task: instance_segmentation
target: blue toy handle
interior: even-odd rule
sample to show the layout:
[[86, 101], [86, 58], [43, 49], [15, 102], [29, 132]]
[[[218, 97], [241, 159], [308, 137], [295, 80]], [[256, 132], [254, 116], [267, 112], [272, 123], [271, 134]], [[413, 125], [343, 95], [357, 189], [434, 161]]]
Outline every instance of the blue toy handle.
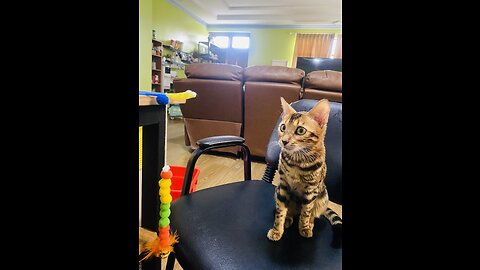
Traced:
[[168, 96], [163, 93], [154, 92], [146, 91], [139, 91], [139, 95], [152, 96], [156, 96], [156, 100], [158, 104], [160, 104], [165, 105], [169, 103], [169, 99]]

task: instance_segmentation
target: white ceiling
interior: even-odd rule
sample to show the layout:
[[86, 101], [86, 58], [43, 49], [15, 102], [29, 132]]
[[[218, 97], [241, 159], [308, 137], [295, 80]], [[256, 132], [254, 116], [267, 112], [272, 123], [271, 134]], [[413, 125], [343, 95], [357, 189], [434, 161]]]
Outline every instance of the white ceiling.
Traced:
[[325, 28], [341, 28], [342, 18], [342, 0], [166, 0], [178, 7], [202, 23], [208, 26], [225, 25], [240, 25], [259, 26], [316, 28], [320, 27]]

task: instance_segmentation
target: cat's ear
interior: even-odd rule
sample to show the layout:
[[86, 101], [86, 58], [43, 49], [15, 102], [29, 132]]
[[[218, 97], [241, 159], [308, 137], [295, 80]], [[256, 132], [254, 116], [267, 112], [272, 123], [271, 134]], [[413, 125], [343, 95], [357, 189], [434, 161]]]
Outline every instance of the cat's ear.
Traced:
[[289, 115], [297, 112], [287, 103], [283, 97], [279, 97], [281, 98], [281, 103], [284, 114], [285, 115]]
[[308, 115], [312, 118], [323, 128], [324, 125], [327, 124], [330, 110], [330, 106], [328, 100], [326, 99], [321, 99], [308, 113]]

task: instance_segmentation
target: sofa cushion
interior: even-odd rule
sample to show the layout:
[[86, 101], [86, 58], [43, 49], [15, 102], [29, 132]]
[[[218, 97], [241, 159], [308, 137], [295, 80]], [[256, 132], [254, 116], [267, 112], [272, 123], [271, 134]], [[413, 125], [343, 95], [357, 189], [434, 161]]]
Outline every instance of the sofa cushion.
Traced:
[[342, 72], [335, 71], [331, 70], [320, 70], [316, 71], [313, 71], [307, 74], [304, 85], [305, 89], [310, 88], [322, 90], [338, 92], [342, 93]]
[[313, 99], [315, 100], [328, 99], [329, 101], [342, 102], [342, 92], [326, 91], [315, 89], [305, 88], [303, 94], [302, 99]]
[[245, 81], [273, 82], [283, 83], [287, 83], [299, 85], [301, 84], [305, 73], [303, 70], [299, 69], [280, 66], [251, 66], [244, 69], [244, 75]]
[[182, 92], [187, 90], [191, 90], [197, 93], [196, 98], [190, 99], [184, 104], [180, 105], [183, 116], [188, 118], [203, 119], [222, 121], [228, 121], [240, 123], [242, 122], [242, 99], [243, 97], [242, 82], [237, 81], [181, 78], [181, 79], [174, 79], [174, 92]]
[[243, 68], [239, 66], [235, 65], [226, 64], [210, 63], [196, 63], [194, 64], [190, 64], [185, 66], [185, 75], [189, 78], [212, 79], [218, 80], [222, 80], [243, 81]]

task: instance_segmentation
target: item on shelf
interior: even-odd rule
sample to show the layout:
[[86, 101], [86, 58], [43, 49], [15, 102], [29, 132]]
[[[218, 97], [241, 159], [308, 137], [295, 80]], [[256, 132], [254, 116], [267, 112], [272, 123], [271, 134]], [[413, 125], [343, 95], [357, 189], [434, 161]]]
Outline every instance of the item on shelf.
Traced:
[[155, 41], [156, 37], [156, 33], [155, 30], [152, 30], [152, 37]]
[[183, 42], [178, 41], [177, 40], [176, 49], [181, 50], [183, 46]]
[[162, 80], [163, 86], [166, 89], [170, 89], [170, 84], [171, 84], [173, 79], [171, 75], [172, 74], [164, 74], [164, 76]]
[[171, 47], [172, 47], [177, 50], [181, 50], [183, 43], [183, 42], [177, 40], [171, 39], [169, 41]]
[[198, 53], [201, 54], [208, 54], [209, 50], [208, 45], [204, 43], [200, 42], [198, 44]]
[[160, 83], [159, 82], [159, 76], [157, 75], [153, 75], [152, 78], [152, 82], [156, 84]]
[[162, 52], [162, 46], [153, 46], [152, 49], [152, 54], [155, 55], [156, 55], [160, 56]]
[[188, 61], [189, 59], [189, 57], [191, 54], [184, 52], [180, 52], [180, 57], [181, 61]]
[[171, 104], [168, 111], [171, 120], [172, 120], [176, 118], [182, 118], [183, 116], [180, 109], [179, 105], [175, 104]]
[[163, 48], [162, 42], [154, 39], [152, 39], [152, 48], [151, 46], [152, 52], [152, 86], [151, 91], [154, 92], [163, 92], [161, 73], [163, 68], [162, 60]]

